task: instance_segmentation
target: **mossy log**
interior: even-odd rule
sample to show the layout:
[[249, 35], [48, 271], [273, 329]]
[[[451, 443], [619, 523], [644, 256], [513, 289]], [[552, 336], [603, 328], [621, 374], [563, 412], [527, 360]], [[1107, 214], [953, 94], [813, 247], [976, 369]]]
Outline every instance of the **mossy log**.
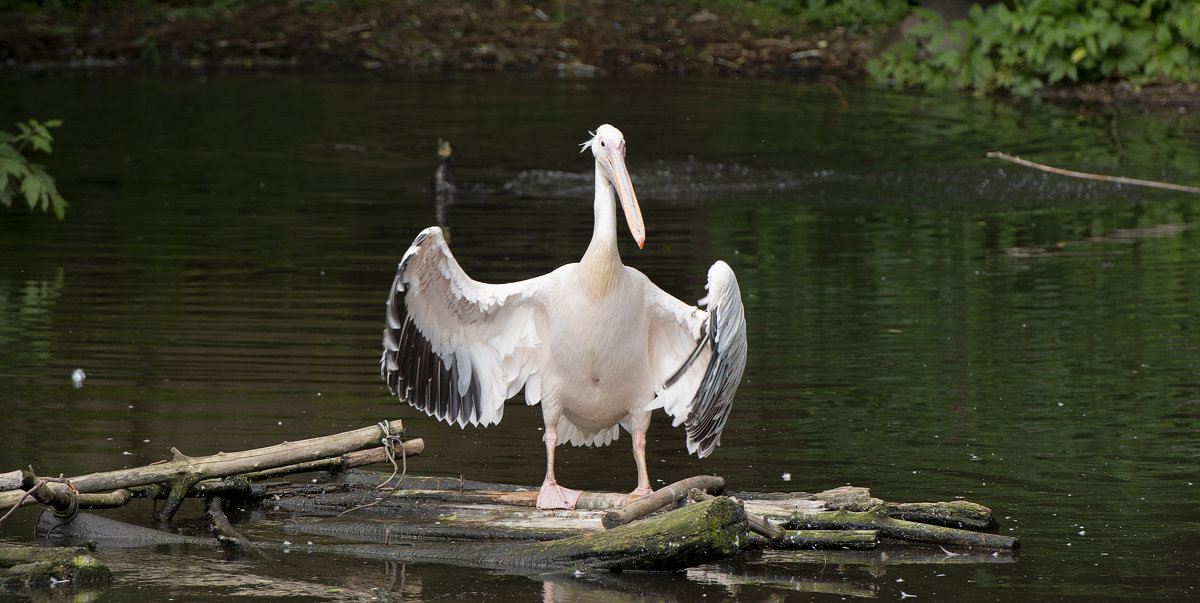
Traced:
[[[438, 543], [418, 543], [414, 546], [346, 545], [289, 546], [290, 550], [322, 552], [406, 562], [438, 562], [491, 568], [538, 570], [600, 569], [607, 570], [677, 570], [724, 558], [739, 551], [747, 541], [747, 524], [742, 504], [727, 497], [719, 497], [612, 529], [556, 540], [540, 542], [496, 542], [484, 544], [476, 542]], [[260, 543], [260, 547], [277, 546]]]
[[89, 583], [107, 582], [112, 580], [112, 573], [105, 564], [92, 554], [91, 550], [85, 547], [0, 547], [0, 583], [4, 586], [29, 585], [47, 585], [58, 582]]
[[782, 526], [788, 530], [811, 529], [860, 529], [875, 530], [886, 537], [915, 542], [923, 542], [945, 545], [977, 547], [1009, 550], [1019, 547], [1019, 542], [1016, 538], [1002, 535], [927, 524], [896, 519], [889, 516], [884, 505], [868, 511], [797, 511], [782, 519]]
[[926, 542], [944, 545], [972, 546], [1002, 549], [1013, 549], [1020, 545], [1016, 538], [977, 531], [995, 525], [990, 508], [967, 501], [928, 503], [891, 503], [872, 497], [867, 488], [845, 486], [815, 494], [799, 493], [773, 494], [736, 493], [745, 500], [748, 513], [762, 515], [780, 524], [787, 529], [810, 529], [875, 530], [885, 537], [916, 542]]

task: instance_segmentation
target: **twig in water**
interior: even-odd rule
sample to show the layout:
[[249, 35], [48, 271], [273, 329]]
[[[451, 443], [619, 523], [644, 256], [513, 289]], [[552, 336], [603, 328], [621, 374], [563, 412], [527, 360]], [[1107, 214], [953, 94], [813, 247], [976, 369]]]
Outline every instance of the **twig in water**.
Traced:
[[1157, 181], [1146, 180], [1067, 170], [1030, 161], [1001, 152], [993, 151], [985, 155], [990, 158], [999, 158], [1016, 164], [1046, 172], [1070, 177], [1133, 185], [1200, 194], [1200, 187], [1174, 184]]

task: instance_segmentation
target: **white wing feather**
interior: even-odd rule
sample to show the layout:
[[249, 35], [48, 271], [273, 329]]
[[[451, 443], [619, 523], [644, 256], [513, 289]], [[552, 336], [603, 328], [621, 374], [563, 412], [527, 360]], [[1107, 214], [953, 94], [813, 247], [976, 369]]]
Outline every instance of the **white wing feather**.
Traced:
[[392, 393], [425, 413], [452, 424], [490, 425], [501, 421], [504, 401], [525, 387], [530, 405], [540, 399], [540, 373], [546, 361], [543, 342], [546, 329], [546, 297], [557, 277], [554, 273], [510, 284], [488, 284], [475, 281], [465, 274], [447, 247], [440, 227], [431, 227], [421, 232], [402, 258], [387, 303], [387, 323], [384, 330], [381, 373]]

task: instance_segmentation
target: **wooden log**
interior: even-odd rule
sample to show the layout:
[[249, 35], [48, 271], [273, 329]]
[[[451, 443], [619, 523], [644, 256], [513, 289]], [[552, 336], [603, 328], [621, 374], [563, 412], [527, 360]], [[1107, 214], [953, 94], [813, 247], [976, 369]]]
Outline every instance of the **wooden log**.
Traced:
[[949, 502], [917, 503], [886, 503], [887, 512], [890, 517], [902, 520], [974, 530], [986, 530], [995, 527], [996, 523], [989, 508], [969, 501], [953, 501]]
[[717, 493], [723, 491], [725, 483], [724, 479], [718, 476], [697, 476], [678, 481], [637, 499], [619, 508], [606, 513], [603, 519], [604, 527], [609, 529], [626, 524], [686, 497], [691, 489], [697, 489]]
[[93, 555], [91, 550], [85, 547], [0, 547], [0, 583], [4, 586], [48, 586], [54, 582], [89, 583], [107, 582], [112, 580], [112, 574], [108, 567]]
[[886, 508], [881, 504], [870, 511], [796, 511], [783, 521], [784, 529], [857, 529], [876, 530], [883, 536], [902, 540], [946, 545], [980, 547], [1009, 550], [1017, 548], [1020, 544], [1017, 538], [1000, 535], [925, 524], [895, 519], [888, 516]]
[[[338, 434], [246, 451], [198, 457], [190, 457], [173, 448], [174, 458], [169, 461], [146, 466], [77, 476], [69, 479], [71, 486], [64, 484], [48, 484], [49, 488], [56, 490], [70, 490], [72, 485], [80, 493], [106, 492], [136, 486], [160, 483], [170, 484], [171, 492], [157, 516], [161, 520], [170, 519], [193, 485], [202, 480], [223, 477], [339, 456], [377, 444], [382, 436], [380, 427], [373, 426]], [[23, 491], [0, 493], [0, 508], [12, 508], [24, 495]], [[400, 420], [389, 423], [390, 433], [400, 433], [404, 430]]]
[[[375, 448], [350, 452], [337, 457], [327, 458], [242, 474], [239, 476], [251, 481], [255, 481], [299, 473], [322, 471], [340, 472], [352, 468], [375, 464], [387, 463], [386, 449], [380, 446]], [[422, 438], [414, 438], [403, 443], [404, 457], [414, 457], [423, 453], [425, 445]]]

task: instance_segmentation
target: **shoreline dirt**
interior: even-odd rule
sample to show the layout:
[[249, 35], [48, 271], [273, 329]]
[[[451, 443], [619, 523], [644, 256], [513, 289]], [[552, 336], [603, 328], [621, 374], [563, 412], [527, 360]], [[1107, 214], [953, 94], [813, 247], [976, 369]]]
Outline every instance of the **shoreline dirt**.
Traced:
[[254, 5], [234, 12], [215, 10], [200, 18], [181, 11], [162, 13], [151, 20], [144, 11], [100, 10], [8, 15], [0, 26], [0, 69], [143, 64], [153, 69], [171, 66], [251, 68], [289, 66], [313, 69], [373, 69], [562, 72], [575, 75], [727, 75], [767, 77], [833, 74], [860, 78], [865, 72], [865, 37], [836, 32], [797, 39], [782, 34], [764, 35], [725, 16], [668, 3], [609, 0], [597, 2], [567, 1], [538, 6], [500, 1], [455, 5], [434, 2], [340, 5], [315, 13], [289, 4]]
[[[310, 70], [501, 71], [560, 74], [575, 77], [598, 75], [641, 76], [685, 75], [861, 81], [867, 77], [866, 66], [876, 32], [837, 30], [797, 35], [793, 32], [764, 30], [738, 21], [728, 15], [666, 2], [560, 0], [542, 5], [498, 0], [467, 4], [430, 2], [344, 3], [317, 10], [298, 0], [286, 3], [257, 4], [233, 10], [217, 8], [103, 9], [0, 13], [0, 73], [33, 73], [96, 68], [126, 68], [147, 70], [292, 68]], [[1048, 88], [1039, 95], [1053, 102], [1178, 110], [1200, 109], [1200, 84], [1164, 82], [1136, 87], [1120, 81]]]

